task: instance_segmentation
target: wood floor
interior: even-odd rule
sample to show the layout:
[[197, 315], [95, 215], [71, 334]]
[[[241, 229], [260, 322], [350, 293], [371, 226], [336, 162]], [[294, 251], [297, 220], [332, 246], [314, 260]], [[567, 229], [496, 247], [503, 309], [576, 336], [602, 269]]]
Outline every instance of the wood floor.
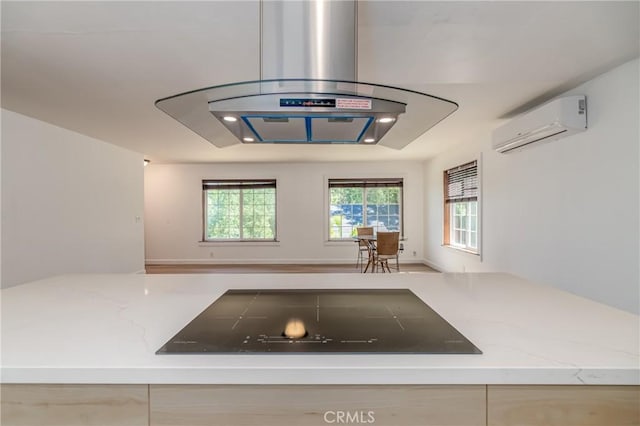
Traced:
[[[214, 264], [206, 265], [200, 264], [186, 265], [146, 265], [145, 268], [147, 274], [196, 274], [225, 273], [231, 274], [236, 273], [360, 273], [360, 269], [355, 267], [355, 263], [353, 264], [266, 264]], [[417, 264], [400, 264], [400, 272], [439, 272], [423, 264], [415, 263]], [[395, 269], [391, 268], [392, 273], [396, 273]]]

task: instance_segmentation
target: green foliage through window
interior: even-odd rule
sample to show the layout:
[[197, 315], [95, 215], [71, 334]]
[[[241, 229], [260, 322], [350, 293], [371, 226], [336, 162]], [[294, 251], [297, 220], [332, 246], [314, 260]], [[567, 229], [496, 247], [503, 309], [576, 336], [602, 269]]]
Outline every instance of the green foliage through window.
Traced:
[[204, 185], [205, 215], [205, 240], [276, 240], [276, 194], [275, 181], [266, 184], [261, 182], [257, 183], [250, 182], [245, 185], [241, 182], [231, 183], [224, 181], [207, 181], [209, 185]]

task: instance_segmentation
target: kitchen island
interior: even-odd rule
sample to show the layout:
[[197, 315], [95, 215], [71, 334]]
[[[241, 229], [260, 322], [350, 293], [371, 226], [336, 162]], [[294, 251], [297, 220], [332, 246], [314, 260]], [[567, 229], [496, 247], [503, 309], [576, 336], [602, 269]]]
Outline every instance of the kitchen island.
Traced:
[[[370, 423], [396, 425], [459, 424], [604, 424], [639, 424], [640, 409], [636, 400], [640, 395], [640, 317], [546, 286], [531, 283], [507, 274], [466, 274], [402, 273], [398, 274], [351, 274], [73, 275], [56, 277], [2, 290], [2, 424], [33, 424], [38, 417], [52, 425], [54, 416], [87, 419], [76, 424], [208, 424], [293, 424]], [[408, 288], [483, 351], [482, 355], [370, 354], [248, 354], [155, 355], [156, 350], [228, 289], [323, 289], [327, 288]], [[66, 411], [81, 410], [81, 416]]]

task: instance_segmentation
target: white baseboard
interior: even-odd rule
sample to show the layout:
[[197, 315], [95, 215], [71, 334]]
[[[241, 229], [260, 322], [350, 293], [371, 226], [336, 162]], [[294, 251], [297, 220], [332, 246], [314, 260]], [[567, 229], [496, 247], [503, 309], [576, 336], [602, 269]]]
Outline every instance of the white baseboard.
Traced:
[[236, 264], [240, 265], [247, 264], [355, 264], [355, 259], [285, 259], [146, 259], [145, 263], [149, 265], [181, 265], [190, 264], [197, 265]]
[[440, 272], [447, 272], [445, 268], [438, 264], [434, 262], [427, 259], [423, 259], [423, 264], [432, 268]]
[[[351, 264], [355, 265], [356, 259], [306, 259], [216, 259], [146, 259], [144, 264], [151, 265], [229, 265], [238, 264], [236, 265], [259, 264], [290, 264], [294, 265], [299, 264], [315, 264], [319, 265], [328, 264], [326, 265], [338, 264], [342, 265]], [[400, 264], [417, 263], [422, 262], [418, 259], [411, 261], [400, 261]]]

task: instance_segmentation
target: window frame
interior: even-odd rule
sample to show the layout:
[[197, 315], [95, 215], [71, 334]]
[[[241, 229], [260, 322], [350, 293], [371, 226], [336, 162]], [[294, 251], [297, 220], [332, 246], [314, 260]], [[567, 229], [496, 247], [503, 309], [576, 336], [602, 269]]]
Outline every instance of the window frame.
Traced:
[[[277, 179], [202, 179], [202, 238], [201, 242], [206, 243], [269, 243], [278, 242], [278, 202]], [[215, 188], [216, 183], [221, 187], [225, 186], [230, 189], [235, 186], [240, 190], [239, 204], [240, 238], [207, 238], [208, 207], [207, 192]], [[243, 191], [247, 189], [256, 189], [256, 187], [274, 188], [274, 234], [273, 238], [242, 238], [243, 228]], [[206, 188], [210, 184], [213, 188]]]
[[[443, 246], [475, 255], [481, 256], [481, 194], [481, 158], [444, 170], [443, 174]], [[466, 169], [476, 167], [475, 177], [477, 182], [475, 188], [470, 188], [476, 190], [476, 194], [469, 196], [462, 195], [456, 198], [450, 198], [449, 193], [449, 177], [450, 173]], [[465, 240], [465, 246], [455, 242], [454, 232], [457, 228], [455, 226], [455, 205], [462, 203], [467, 204], [467, 211], [470, 211], [470, 202], [476, 202], [476, 230], [472, 232], [469, 220], [470, 214], [468, 213], [464, 216], [467, 223], [465, 229], [463, 230], [466, 235]], [[476, 247], [472, 247], [469, 243], [473, 232], [476, 234]]]
[[[450, 203], [449, 205], [451, 213], [449, 217], [453, 219], [453, 223], [450, 227], [450, 234], [449, 245], [457, 249], [474, 252], [478, 250], [477, 225], [478, 222], [477, 217], [477, 200], [472, 201], [462, 201]], [[455, 235], [456, 231], [463, 232], [465, 236], [465, 240], [464, 244], [461, 244], [456, 241]], [[466, 204], [465, 208], [468, 213], [461, 215], [456, 214], [455, 207], [461, 204]], [[456, 217], [464, 218], [465, 222], [465, 226], [460, 228], [456, 227]], [[476, 231], [472, 230], [470, 220], [471, 216], [476, 218]], [[475, 248], [471, 243], [471, 236], [474, 232], [476, 235], [476, 243]], [[476, 203], [476, 214], [470, 214], [471, 208], [471, 203]]]
[[331, 238], [331, 195], [332, 183], [340, 183], [333, 186], [334, 187], [342, 186], [352, 188], [362, 187], [363, 193], [363, 226], [370, 226], [366, 224], [367, 189], [372, 189], [382, 187], [400, 187], [398, 215], [400, 238], [404, 238], [404, 191], [405, 193], [404, 183], [405, 177], [399, 177], [359, 178], [326, 178], [325, 190], [327, 191], [326, 199], [325, 212], [326, 217], [325, 221], [327, 241], [331, 243], [336, 242], [353, 241], [351, 237], [343, 238]]

